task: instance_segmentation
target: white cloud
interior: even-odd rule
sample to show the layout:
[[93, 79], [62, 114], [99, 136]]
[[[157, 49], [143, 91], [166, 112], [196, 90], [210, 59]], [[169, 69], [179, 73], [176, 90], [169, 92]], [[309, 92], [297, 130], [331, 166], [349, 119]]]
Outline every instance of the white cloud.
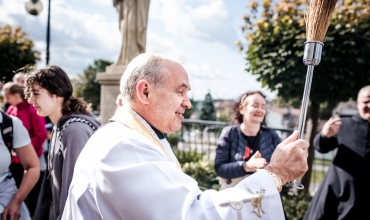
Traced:
[[[105, 59], [113, 61], [118, 57], [121, 45], [121, 35], [118, 29], [118, 22], [109, 22], [106, 17], [96, 13], [94, 14], [89, 14], [69, 8], [61, 6], [56, 6], [55, 8], [53, 28], [53, 55], [52, 60], [60, 62], [59, 65], [81, 69], [84, 69], [96, 59]], [[76, 74], [76, 72], [70, 72], [70, 74]]]
[[13, 26], [17, 24], [13, 18], [12, 19], [12, 15], [18, 14], [22, 14], [25, 15], [26, 13], [24, 1], [10, 1], [0, 0], [0, 7], [2, 12], [0, 14], [0, 24], [2, 25], [9, 24]]
[[[73, 6], [62, 0], [53, 0], [51, 7], [51, 31], [50, 54], [50, 64], [58, 65], [65, 69], [68, 74], [72, 76], [84, 69], [96, 59], [104, 59], [114, 61], [118, 56], [121, 44], [121, 35], [118, 29], [118, 23], [108, 21], [106, 17], [97, 13], [89, 14], [85, 12], [75, 10]], [[30, 37], [34, 40], [36, 49], [42, 52], [42, 60], [39, 67], [43, 67], [45, 62], [46, 38], [46, 28], [47, 14], [45, 10], [48, 3], [44, 3], [44, 10], [40, 15], [36, 16], [29, 15], [25, 10], [18, 10], [24, 7], [24, 1], [7, 1], [2, 3], [1, 7], [6, 10], [6, 14], [0, 13], [0, 21], [15, 26], [22, 26], [24, 31], [30, 33]], [[112, 5], [112, 11], [116, 9]]]
[[188, 64], [184, 64], [185, 67], [190, 77], [190, 78], [200, 80], [210, 81], [215, 80], [221, 80], [225, 79], [225, 76], [223, 76], [223, 72], [220, 68], [213, 65], [209, 63], [203, 63], [199, 65], [198, 65], [194, 63], [190, 63]]
[[153, 19], [162, 21], [165, 25], [165, 30], [175, 36], [182, 37], [187, 40], [191, 40], [195, 38], [199, 38], [207, 40], [221, 42], [227, 45], [231, 45], [234, 40], [237, 39], [235, 30], [231, 27], [231, 16], [222, 0], [204, 1], [201, 5], [194, 7], [189, 5], [189, 1], [183, 0], [179, 0], [175, 1], [171, 0], [159, 0], [151, 2], [151, 9], [150, 18]]
[[[147, 52], [159, 52], [172, 58], [180, 60], [189, 74], [189, 78], [192, 88], [189, 95], [197, 100], [203, 100], [206, 93], [210, 92], [214, 98], [223, 98], [234, 99], [247, 90], [261, 89], [260, 83], [256, 83], [255, 77], [250, 75], [244, 71], [245, 61], [232, 43], [237, 39], [236, 30], [231, 21], [234, 14], [228, 10], [229, 1], [213, 0], [151, 0], [149, 16], [149, 25], [147, 33]], [[84, 0], [53, 0], [51, 7], [51, 29], [50, 64], [59, 65], [71, 76], [81, 72], [96, 59], [103, 59], [114, 61], [118, 58], [121, 47], [121, 34], [118, 28], [118, 15], [110, 0], [91, 0], [88, 5]], [[47, 6], [47, 0], [42, 0], [44, 11], [38, 16], [29, 15], [24, 8], [24, 0], [0, 0], [1, 11], [0, 16], [0, 25], [9, 24], [22, 27], [24, 31], [30, 33], [30, 37], [34, 40], [36, 49], [42, 52], [42, 60], [39, 67], [43, 67], [45, 62]], [[273, 93], [263, 90], [269, 97]], [[81, 4], [87, 4], [85, 8]]]
[[149, 52], [157, 52], [165, 55], [166, 54], [172, 54], [170, 55], [179, 57], [183, 56], [183, 52], [178, 46], [175, 42], [174, 39], [170, 38], [164, 37], [156, 33], [151, 30], [147, 30], [147, 46], [146, 50]]
[[92, 3], [96, 5], [99, 5], [110, 6], [114, 4], [112, 2], [114, 1], [108, 0], [91, 0]]

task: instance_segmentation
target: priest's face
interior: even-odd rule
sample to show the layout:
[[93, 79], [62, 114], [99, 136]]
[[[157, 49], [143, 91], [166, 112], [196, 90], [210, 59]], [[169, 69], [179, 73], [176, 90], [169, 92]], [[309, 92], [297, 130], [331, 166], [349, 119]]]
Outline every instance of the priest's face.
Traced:
[[361, 116], [364, 120], [366, 120], [370, 121], [370, 89], [360, 92], [360, 93], [358, 96], [357, 103], [357, 107]]
[[152, 93], [152, 96], [150, 102], [151, 116], [150, 123], [159, 130], [164, 133], [170, 133], [175, 131], [181, 129], [181, 124], [183, 119], [184, 119], [183, 115], [186, 108], [191, 108], [191, 104], [187, 94], [190, 89], [190, 85], [189, 83], [188, 76], [185, 70], [180, 64], [170, 61], [165, 61], [165, 65], [167, 73], [166, 79], [165, 83], [163, 87], [155, 88]]

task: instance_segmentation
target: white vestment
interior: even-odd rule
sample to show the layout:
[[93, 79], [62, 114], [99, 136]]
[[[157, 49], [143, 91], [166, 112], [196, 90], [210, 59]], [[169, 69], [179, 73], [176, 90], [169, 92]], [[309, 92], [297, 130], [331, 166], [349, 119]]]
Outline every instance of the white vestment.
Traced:
[[[76, 162], [73, 179], [71, 183], [62, 219], [85, 220], [105, 219], [110, 220], [120, 219], [129, 220], [204, 220], [209, 219], [213, 220], [230, 219], [267, 219], [274, 220], [285, 219], [280, 196], [272, 180], [266, 171], [260, 171], [243, 180], [236, 186], [219, 192], [214, 190], [200, 191], [196, 181], [181, 171], [177, 164], [177, 160], [168, 142], [164, 139], [160, 140], [162, 149], [146, 136], [122, 123], [116, 121], [103, 126], [90, 138]], [[119, 111], [114, 118], [120, 118]]]

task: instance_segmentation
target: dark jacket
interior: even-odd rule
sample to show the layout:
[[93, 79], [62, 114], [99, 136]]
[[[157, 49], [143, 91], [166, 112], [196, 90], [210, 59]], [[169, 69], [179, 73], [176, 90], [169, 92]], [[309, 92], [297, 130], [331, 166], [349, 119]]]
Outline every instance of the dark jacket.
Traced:
[[320, 133], [315, 137], [314, 144], [315, 149], [320, 152], [325, 153], [337, 148], [337, 152], [332, 164], [322, 182], [305, 215], [304, 219], [311, 220], [323, 219], [327, 220], [358, 219], [370, 219], [370, 191], [368, 177], [370, 173], [370, 122], [364, 120], [358, 115], [348, 118], [342, 118], [342, 123], [338, 132], [335, 136], [329, 138], [323, 137]]
[[[48, 168], [45, 173], [35, 213], [34, 220], [57, 220], [61, 219], [68, 193], [68, 191], [73, 175], [75, 163], [81, 151], [90, 137], [100, 125], [100, 124], [94, 117], [80, 114], [65, 115], [60, 119], [56, 128], [54, 127], [51, 139], [51, 144], [48, 159]], [[78, 120], [66, 126], [66, 122], [73, 118], [77, 118]], [[84, 118], [85, 122], [79, 120]], [[84, 123], [89, 121], [90, 125], [86, 123]]]
[[[243, 165], [243, 158], [247, 142], [240, 129], [240, 125], [233, 125], [224, 128], [221, 133], [218, 143], [216, 152], [215, 165], [215, 170], [217, 174], [221, 177], [226, 178], [236, 178], [244, 176], [248, 173], [244, 170]], [[258, 149], [263, 157], [269, 162], [274, 151], [276, 147], [281, 141], [279, 137], [275, 131], [267, 128], [261, 127], [261, 133], [259, 145]]]

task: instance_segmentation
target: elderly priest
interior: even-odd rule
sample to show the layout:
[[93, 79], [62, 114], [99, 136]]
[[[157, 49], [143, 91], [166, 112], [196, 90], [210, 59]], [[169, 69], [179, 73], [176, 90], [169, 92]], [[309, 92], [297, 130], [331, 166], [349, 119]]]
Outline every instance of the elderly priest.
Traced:
[[76, 163], [74, 174], [62, 219], [83, 220], [105, 219], [112, 220], [116, 219], [137, 220], [167, 220], [185, 219], [189, 220], [222, 219], [284, 219], [284, 213], [279, 192], [283, 184], [304, 174], [307, 170], [308, 142], [303, 140], [297, 140], [297, 132], [295, 132], [277, 147], [268, 166], [245, 179], [234, 187], [218, 192], [214, 190], [201, 191], [198, 187], [196, 181], [181, 171], [179, 164], [169, 144], [163, 135], [180, 129], [184, 111], [192, 106], [186, 93], [190, 90], [188, 76], [184, 68], [177, 62], [161, 55], [149, 53], [143, 53], [132, 60], [122, 77], [120, 89], [124, 102], [123, 106], [118, 109], [110, 122], [99, 129], [90, 139], [81, 153]]

